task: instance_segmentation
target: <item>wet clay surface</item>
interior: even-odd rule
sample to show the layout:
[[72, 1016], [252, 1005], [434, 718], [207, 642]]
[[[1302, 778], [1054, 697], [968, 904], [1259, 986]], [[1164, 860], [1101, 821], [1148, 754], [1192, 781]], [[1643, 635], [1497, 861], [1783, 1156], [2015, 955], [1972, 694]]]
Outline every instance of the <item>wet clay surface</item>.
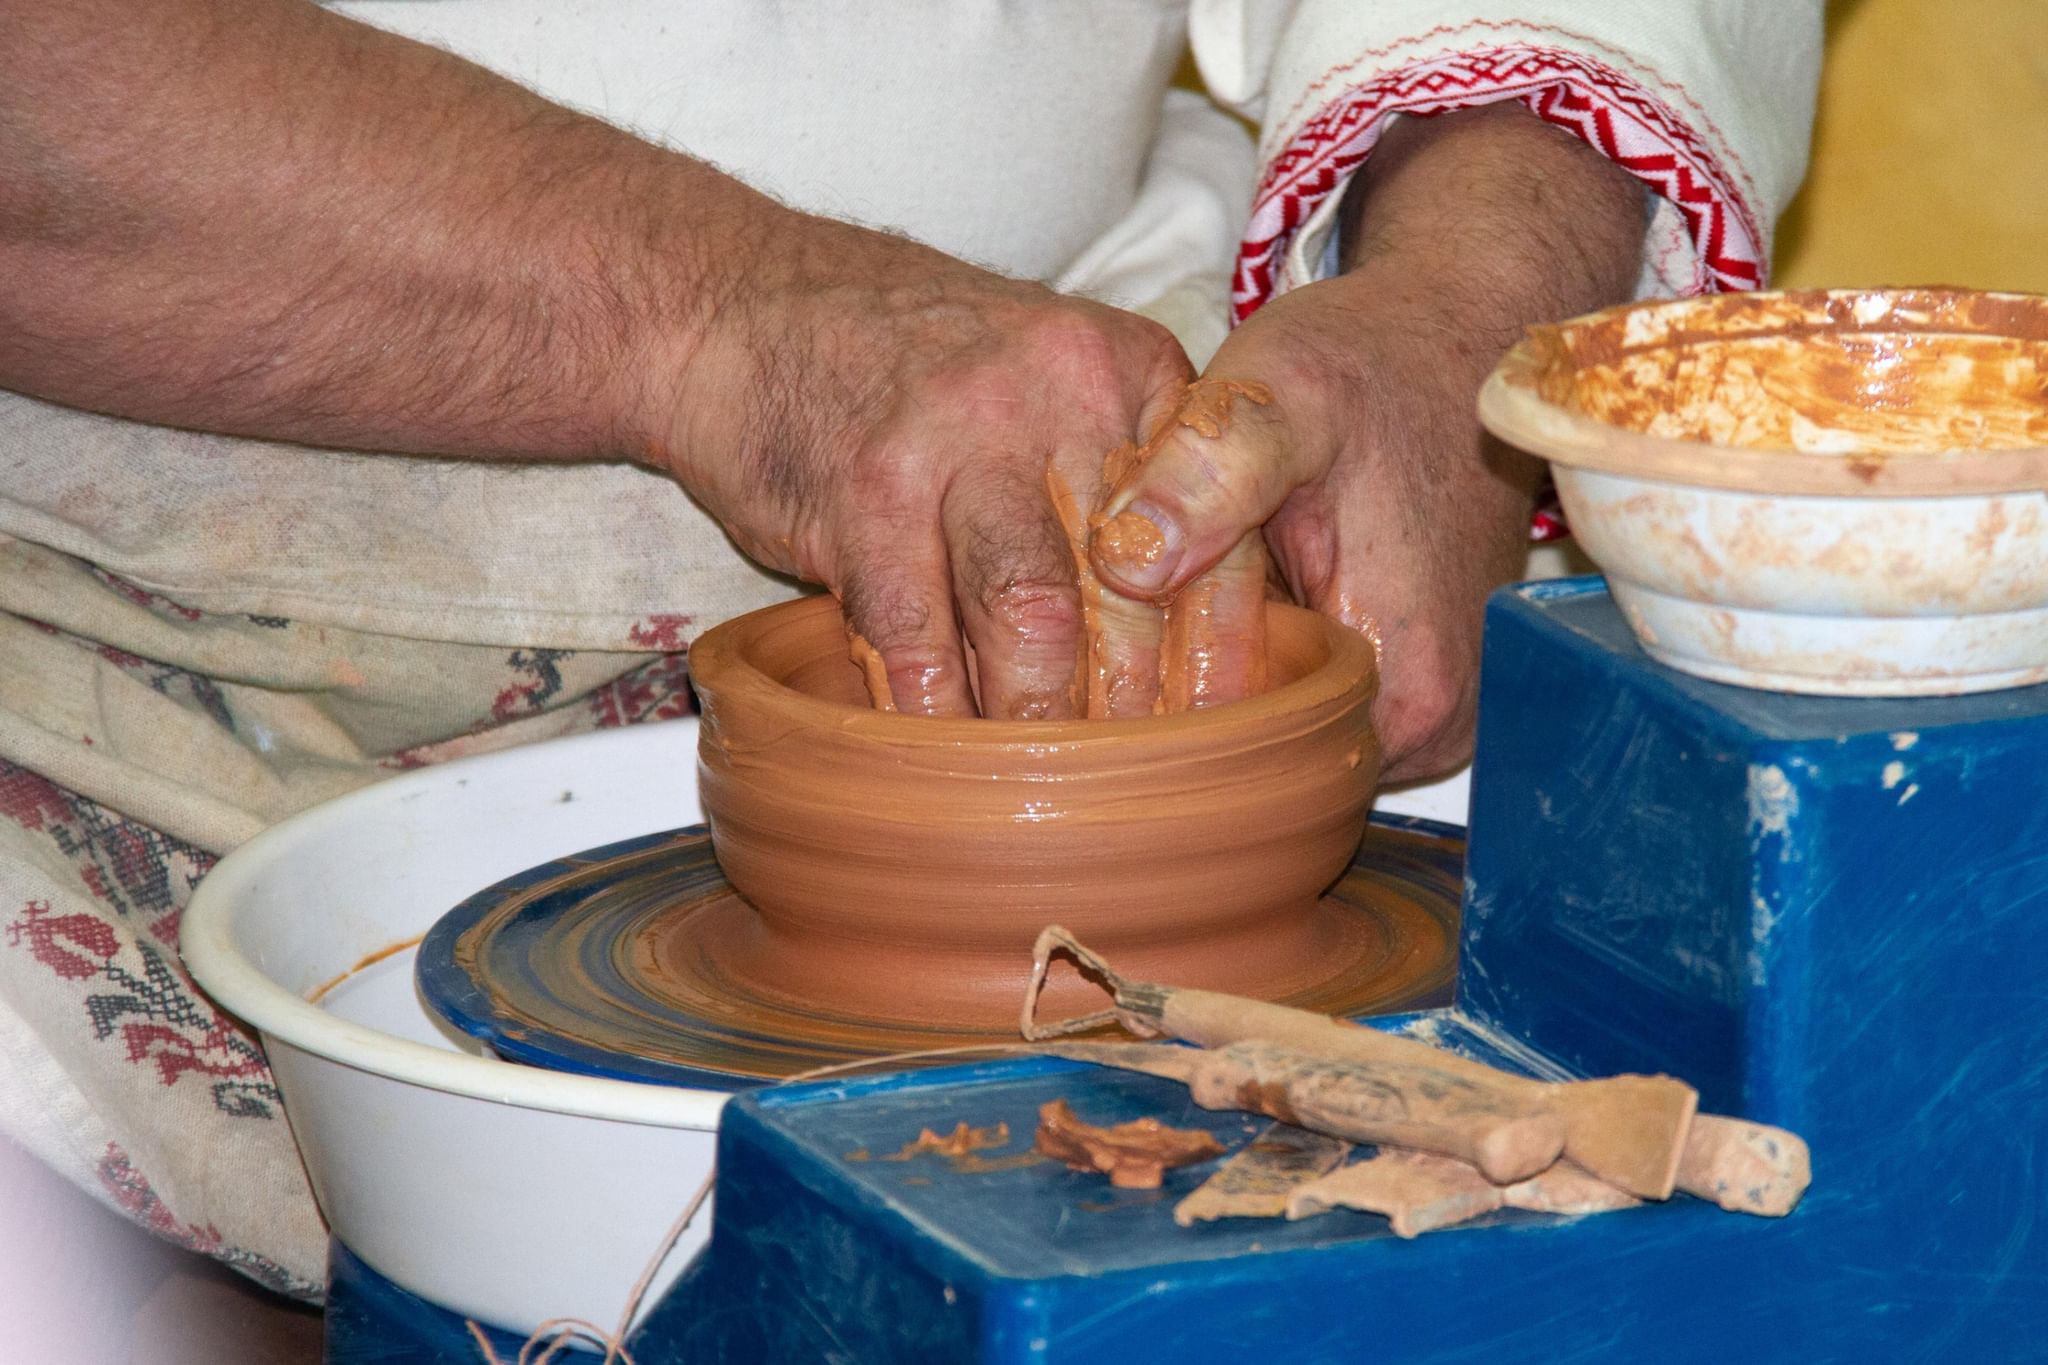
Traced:
[[[988, 991], [990, 1009], [963, 1026], [916, 1017], [923, 997], [951, 965], [945, 958], [911, 954], [890, 971], [894, 1005], [879, 1018], [849, 1014], [830, 996], [795, 1000], [729, 969], [725, 954], [755, 938], [758, 917], [722, 877], [706, 835], [690, 834], [617, 858], [588, 862], [508, 893], [454, 940], [451, 958], [488, 1005], [491, 1043], [508, 1055], [550, 1066], [586, 1070], [593, 1055], [611, 1061], [608, 1073], [697, 1085], [778, 1077], [881, 1053], [1016, 1039], [1016, 1006], [1029, 966], [1029, 934], [1016, 958], [993, 961], [991, 977], [967, 977], [964, 984]], [[1287, 1000], [1311, 1008], [1356, 1015], [1446, 1002], [1454, 959], [1463, 849], [1457, 841], [1374, 825], [1351, 866], [1316, 911], [1336, 948]]]
[[1880, 456], [1908, 452], [2048, 447], [2048, 298], [1928, 289], [1743, 294], [1612, 310], [1556, 326], [1534, 328], [1527, 342], [1528, 377], [1543, 398], [1576, 413], [1631, 431], [1751, 449]]
[[[1094, 568], [1097, 560], [1113, 570], [1155, 565], [1169, 546], [1158, 525], [1128, 505], [1130, 482], [1176, 433], [1184, 429], [1211, 440], [1224, 435], [1237, 400], [1270, 405], [1274, 394], [1260, 383], [1204, 378], [1189, 384], [1176, 411], [1156, 425], [1143, 443], [1124, 443], [1104, 456], [1101, 500], [1086, 510], [1056, 470], [1047, 470], [1048, 493], [1073, 550], [1083, 613], [1084, 647], [1075, 689], [1075, 714], [1097, 719], [1177, 712], [1260, 693], [1268, 684], [1261, 617], [1239, 622], [1220, 619], [1216, 609], [1222, 585], [1233, 575], [1264, 574], [1265, 556], [1261, 537], [1251, 534], [1230, 554], [1233, 561], [1197, 578], [1172, 599], [1145, 603], [1103, 586]], [[1249, 659], [1250, 671], [1241, 678], [1233, 664]]]
[[813, 597], [728, 622], [697, 641], [691, 659], [703, 706], [699, 785], [724, 873], [758, 915], [722, 918], [702, 950], [721, 976], [747, 984], [751, 995], [870, 1021], [990, 1026], [1012, 1014], [1038, 929], [1058, 921], [1163, 974], [1275, 998], [1300, 994], [1371, 952], [1348, 918], [1330, 915], [1319, 897], [1351, 861], [1374, 786], [1378, 755], [1367, 712], [1377, 682], [1370, 644], [1333, 621], [1294, 607], [1266, 603], [1268, 692], [1235, 705], [1128, 721], [1005, 721], [895, 716], [872, 711], [833, 600]]
[[848, 630], [848, 657], [861, 672], [870, 705], [879, 711], [894, 712], [898, 709], [894, 702], [886, 665], [880, 653], [859, 633]]
[[1845, 696], [1943, 695], [2036, 684], [2048, 669], [2048, 298], [1947, 289], [1866, 289], [1743, 295], [1637, 304], [1537, 330], [1509, 352], [1479, 393], [1481, 419], [1498, 436], [1553, 461], [1559, 497], [1580, 545], [1607, 575], [1630, 626], [1657, 662], [1713, 681], [1780, 691]]

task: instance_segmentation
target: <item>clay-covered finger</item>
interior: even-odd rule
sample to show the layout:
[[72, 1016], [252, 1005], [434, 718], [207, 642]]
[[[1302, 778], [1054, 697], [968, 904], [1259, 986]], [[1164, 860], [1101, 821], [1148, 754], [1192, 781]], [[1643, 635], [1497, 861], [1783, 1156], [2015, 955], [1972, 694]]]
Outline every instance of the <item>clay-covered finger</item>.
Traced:
[[[1111, 589], [1097, 576], [1089, 546], [1091, 528], [1081, 529], [1076, 555], [1089, 631], [1086, 665], [1087, 715], [1092, 718], [1126, 718], [1154, 714], [1160, 699], [1162, 646], [1166, 625], [1164, 609], [1151, 601]], [[1090, 510], [1090, 520], [1098, 523], [1106, 501], [1133, 478], [1158, 441], [1173, 429], [1188, 386], [1178, 380], [1155, 391], [1142, 407], [1136, 433], [1147, 437], [1144, 446], [1130, 440], [1112, 448], [1102, 461], [1096, 496]]]
[[1161, 658], [1160, 709], [1170, 713], [1244, 699], [1264, 691], [1266, 684], [1265, 612], [1269, 563], [1262, 534], [1255, 530], [1243, 536], [1214, 567], [1187, 585], [1167, 608]]
[[1174, 424], [1151, 439], [1132, 472], [1115, 487], [1095, 524], [1090, 544], [1091, 560], [1100, 579], [1116, 592], [1163, 603], [1219, 562], [1248, 533], [1260, 527], [1313, 472], [1297, 454], [1270, 390], [1254, 383], [1205, 378], [1192, 385]]
[[1154, 714], [1159, 698], [1166, 613], [1155, 605], [1110, 591], [1098, 582], [1093, 584], [1096, 626], [1089, 654], [1088, 715], [1092, 718], [1124, 718]]
[[[1076, 693], [1076, 713], [1094, 719], [1150, 715], [1158, 696], [1160, 649], [1165, 613], [1155, 605], [1110, 591], [1096, 577], [1087, 551], [1089, 513], [1059, 470], [1049, 465], [1045, 480], [1056, 518], [1067, 539], [1076, 577], [1082, 618], [1082, 637]], [[1105, 466], [1113, 471], [1136, 447], [1129, 444], [1111, 452]]]
[[1079, 714], [1076, 680], [1083, 639], [1082, 614], [1069, 538], [1050, 507], [1045, 487], [1015, 464], [1003, 463], [978, 479], [965, 481], [947, 498], [944, 517], [960, 620], [973, 653], [982, 715], [1002, 719], [1064, 719]]
[[875, 548], [849, 556], [855, 567], [846, 577], [838, 592], [850, 632], [864, 640], [877, 655], [897, 710], [907, 714], [934, 716], [973, 716], [976, 712], [954, 606], [950, 571], [938, 545], [921, 541]]

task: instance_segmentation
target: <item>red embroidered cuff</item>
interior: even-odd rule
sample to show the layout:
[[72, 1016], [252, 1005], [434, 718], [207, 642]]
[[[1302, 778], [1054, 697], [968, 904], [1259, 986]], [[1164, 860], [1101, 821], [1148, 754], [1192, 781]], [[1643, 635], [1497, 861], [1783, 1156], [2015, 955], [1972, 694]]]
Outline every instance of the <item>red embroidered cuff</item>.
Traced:
[[[1296, 234], [1319, 207], [1340, 192], [1370, 153], [1391, 115], [1442, 113], [1504, 100], [1517, 100], [1546, 121], [1564, 128], [1634, 175], [1676, 206], [1693, 244], [1693, 293], [1753, 289], [1764, 282], [1763, 234], [1753, 211], [1708, 145], [1671, 105], [1612, 67], [1574, 50], [1523, 43], [1456, 52], [1405, 65], [1344, 89], [1325, 104], [1269, 163], [1256, 192], [1233, 279], [1233, 320], [1241, 322], [1277, 292], [1305, 281], [1288, 277], [1287, 255]], [[1547, 487], [1532, 519], [1531, 540], [1546, 542], [1569, 534], [1553, 495]]]
[[1637, 177], [1678, 208], [1694, 245], [1694, 293], [1757, 288], [1763, 281], [1762, 233], [1754, 212], [1707, 144], [1672, 106], [1611, 66], [1570, 49], [1516, 43], [1458, 52], [1411, 63], [1344, 89], [1322, 107], [1268, 164], [1256, 193], [1233, 279], [1234, 316], [1240, 322], [1278, 291], [1303, 281], [1286, 278], [1285, 261], [1293, 237], [1320, 205], [1339, 192], [1370, 153], [1391, 114], [1436, 114], [1513, 98], [1547, 121], [1567, 129]]

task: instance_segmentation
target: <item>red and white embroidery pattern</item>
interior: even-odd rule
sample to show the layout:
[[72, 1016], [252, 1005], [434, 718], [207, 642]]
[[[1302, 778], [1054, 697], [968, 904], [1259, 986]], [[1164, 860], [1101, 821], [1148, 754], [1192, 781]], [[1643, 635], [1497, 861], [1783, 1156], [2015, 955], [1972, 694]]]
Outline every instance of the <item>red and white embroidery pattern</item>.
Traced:
[[1509, 44], [1453, 53], [1409, 64], [1344, 89], [1324, 105], [1270, 162], [1256, 194], [1233, 281], [1234, 316], [1241, 322], [1277, 291], [1288, 247], [1298, 229], [1370, 153], [1391, 114], [1436, 114], [1511, 99], [1584, 140], [1673, 202], [1686, 221], [1698, 257], [1693, 292], [1756, 288], [1763, 282], [1763, 233], [1752, 209], [1716, 156], [1684, 117], [1622, 73], [1582, 52], [1530, 44]]
[[180, 1221], [161, 1200], [145, 1176], [134, 1167], [126, 1151], [117, 1144], [109, 1142], [95, 1170], [105, 1192], [135, 1222], [172, 1244], [213, 1257], [238, 1269], [275, 1292], [315, 1301], [324, 1287], [303, 1280], [267, 1258], [244, 1249], [227, 1246], [221, 1233], [211, 1224], [202, 1225]]
[[686, 654], [663, 654], [606, 685], [593, 690], [587, 699], [591, 717], [597, 728], [609, 728], [646, 721], [680, 718], [696, 713], [690, 686]]
[[674, 653], [687, 650], [690, 642], [688, 632], [695, 619], [689, 614], [655, 613], [633, 624], [628, 633], [628, 641], [636, 647]]
[[[117, 1044], [127, 1063], [148, 1068], [161, 1086], [176, 1086], [187, 1078], [210, 1092], [212, 1107], [225, 1117], [263, 1120], [277, 1117], [280, 1098], [256, 1043], [200, 996], [177, 958], [177, 930], [192, 887], [214, 862], [209, 855], [126, 819], [27, 770], [0, 760], [0, 815], [47, 839], [68, 858], [104, 912], [58, 911], [46, 900], [28, 900], [0, 933], [0, 945], [25, 951], [60, 979], [77, 984], [93, 1039]], [[125, 938], [116, 927], [121, 922], [130, 928]]]

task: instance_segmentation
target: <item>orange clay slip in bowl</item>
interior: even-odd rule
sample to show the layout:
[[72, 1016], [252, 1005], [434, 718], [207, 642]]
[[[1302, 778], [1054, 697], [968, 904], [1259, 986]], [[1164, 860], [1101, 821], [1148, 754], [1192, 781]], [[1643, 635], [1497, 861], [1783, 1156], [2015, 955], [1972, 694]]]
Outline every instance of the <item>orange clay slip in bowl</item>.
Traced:
[[[1360, 965], [1385, 948], [1371, 925], [1323, 896], [1358, 849], [1380, 761], [1367, 713], [1378, 683], [1372, 646], [1335, 622], [1295, 606], [1268, 605], [1268, 691], [1247, 701], [1179, 714], [1122, 720], [1011, 721], [914, 717], [871, 710], [836, 600], [814, 596], [752, 613], [704, 634], [690, 654], [704, 712], [699, 753], [701, 792], [719, 864], [755, 914], [723, 918], [696, 946], [717, 976], [747, 995], [850, 1021], [1012, 1031], [1036, 934], [1058, 922], [1141, 977], [1336, 1008]], [[1048, 988], [1047, 1015], [1091, 1004], [1095, 993], [1074, 978]]]
[[1720, 682], [1799, 693], [1901, 696], [1959, 694], [2048, 681], [2048, 297], [1942, 289], [1863, 289], [1727, 295], [1631, 305], [1532, 330], [1502, 361], [1479, 395], [1480, 418], [1499, 437], [1550, 460], [1572, 532], [1607, 575], [1615, 598], [1647, 652], [1666, 665]]

